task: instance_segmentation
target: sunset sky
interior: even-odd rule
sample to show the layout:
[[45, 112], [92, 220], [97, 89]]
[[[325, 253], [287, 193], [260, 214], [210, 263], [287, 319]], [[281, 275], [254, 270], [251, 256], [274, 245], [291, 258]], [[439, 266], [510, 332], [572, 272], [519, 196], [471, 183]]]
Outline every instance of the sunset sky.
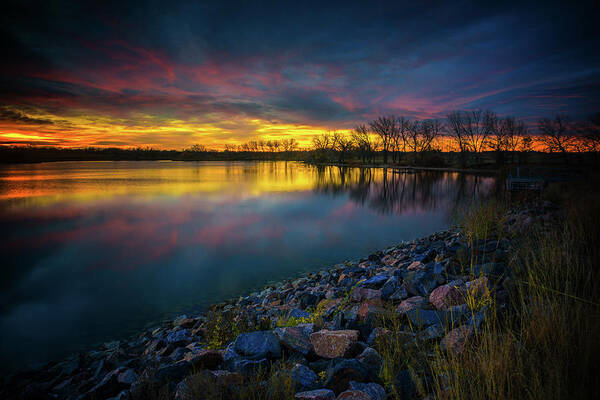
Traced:
[[163, 1], [82, 2], [9, 0], [0, 13], [0, 144], [37, 144], [67, 146], [147, 146], [179, 149], [198, 142], [214, 148], [256, 139], [281, 139], [293, 136], [304, 145], [315, 134], [325, 130], [346, 129], [377, 116], [390, 113], [416, 118], [442, 118], [453, 109], [491, 108], [501, 115], [512, 114], [531, 123], [540, 117], [564, 113], [577, 120], [600, 109], [600, 37], [598, 1], [524, 2], [408, 1], [381, 2], [223, 1]]

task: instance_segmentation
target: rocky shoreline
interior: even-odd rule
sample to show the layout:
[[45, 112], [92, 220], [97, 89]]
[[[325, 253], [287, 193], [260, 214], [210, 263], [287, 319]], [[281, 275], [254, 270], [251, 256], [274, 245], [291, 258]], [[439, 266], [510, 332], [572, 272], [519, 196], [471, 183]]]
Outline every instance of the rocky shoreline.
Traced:
[[[437, 343], [442, 351], [459, 353], [474, 335], [487, 314], [486, 298], [494, 297], [496, 306], [501, 308], [507, 301], [510, 274], [507, 267], [511, 243], [507, 236], [470, 243], [458, 228], [441, 232], [410, 242], [404, 242], [359, 260], [335, 265], [330, 269], [266, 287], [263, 291], [213, 306], [207, 314], [195, 317], [183, 316], [156, 329], [144, 332], [134, 339], [107, 343], [100, 348], [8, 378], [0, 390], [3, 398], [26, 399], [62, 398], [67, 399], [144, 399], [148, 385], [164, 385], [175, 399], [205, 399], [197, 391], [199, 377], [224, 393], [233, 392], [246, 382], [284, 359], [293, 384], [296, 399], [391, 399], [389, 385], [381, 380], [380, 373], [384, 360], [376, 348], [392, 332], [381, 322], [391, 318], [402, 327], [399, 332], [407, 346]], [[530, 225], [534, 219], [550, 220], [555, 209], [549, 202], [539, 206], [512, 211], [504, 218], [507, 232]], [[407, 370], [397, 376], [394, 383], [401, 391], [401, 398], [413, 398], [416, 394], [416, 384]], [[477, 263], [469, 264], [475, 254]]]

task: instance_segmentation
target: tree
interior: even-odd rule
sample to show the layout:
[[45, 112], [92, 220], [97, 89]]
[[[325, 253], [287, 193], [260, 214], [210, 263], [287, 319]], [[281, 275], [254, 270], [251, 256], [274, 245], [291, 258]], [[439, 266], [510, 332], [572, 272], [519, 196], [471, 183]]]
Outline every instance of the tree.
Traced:
[[295, 138], [287, 138], [289, 139], [285, 139], [281, 140], [281, 148], [282, 146], [284, 152], [291, 152], [295, 150], [297, 148], [298, 144]]
[[338, 162], [343, 163], [346, 154], [352, 150], [354, 146], [354, 142], [351, 137], [349, 137], [339, 132], [334, 132], [332, 135], [332, 142], [333, 147], [338, 153]]
[[587, 152], [588, 151], [597, 153], [600, 152], [600, 111], [588, 117], [588, 120], [582, 124], [580, 128]]
[[225, 144], [224, 148], [225, 148], [224, 152], [232, 152], [236, 151], [236, 146], [234, 145], [229, 144]]
[[388, 153], [394, 136], [397, 132], [398, 127], [396, 118], [393, 116], [381, 116], [374, 120], [369, 123], [371, 129], [375, 134], [379, 136], [381, 145], [383, 152], [383, 163], [387, 165]]
[[207, 150], [206, 146], [199, 144], [193, 144], [188, 150], [188, 151], [193, 152], [206, 152]]
[[450, 133], [451, 137], [456, 141], [461, 153], [461, 164], [466, 165], [466, 155], [470, 152], [474, 153], [476, 162], [479, 162], [479, 155], [487, 146], [488, 140], [496, 115], [491, 111], [474, 110], [462, 112], [457, 110], [447, 116]]
[[448, 127], [449, 135], [455, 142], [458, 148], [460, 155], [460, 162], [462, 167], [466, 166], [468, 147], [467, 142], [465, 136], [465, 130], [463, 124], [463, 120], [461, 111], [455, 111], [447, 115]]
[[359, 151], [363, 163], [366, 163], [367, 159], [371, 157], [374, 149], [374, 144], [370, 136], [369, 131], [366, 125], [362, 124], [355, 127], [351, 134], [353, 140]]
[[421, 150], [422, 152], [431, 151], [433, 148], [433, 144], [436, 139], [440, 137], [443, 129], [443, 125], [440, 121], [436, 119], [422, 121], [422, 134], [423, 136]]
[[560, 152], [563, 156], [565, 163], [569, 163], [568, 155], [567, 154], [572, 148], [575, 137], [575, 132], [567, 116], [562, 115], [558, 115], [553, 119], [543, 118], [538, 121], [538, 129], [541, 134], [540, 140], [548, 152]]

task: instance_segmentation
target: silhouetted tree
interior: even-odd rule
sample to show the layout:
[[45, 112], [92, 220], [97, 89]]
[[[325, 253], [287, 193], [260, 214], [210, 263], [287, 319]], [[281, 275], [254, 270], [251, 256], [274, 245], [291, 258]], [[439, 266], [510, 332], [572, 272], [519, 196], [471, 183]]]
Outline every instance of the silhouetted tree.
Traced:
[[543, 118], [538, 121], [538, 128], [541, 135], [539, 138], [542, 143], [548, 152], [560, 152], [563, 156], [565, 163], [569, 162], [567, 153], [572, 149], [575, 133], [567, 116], [562, 115], [558, 115], [553, 119]]
[[339, 132], [334, 132], [332, 135], [333, 148], [338, 152], [338, 162], [343, 164], [346, 154], [352, 150], [354, 146], [354, 142], [351, 137], [349, 137]]
[[374, 120], [369, 123], [371, 129], [375, 134], [379, 136], [383, 153], [383, 160], [384, 164], [387, 164], [388, 154], [394, 135], [396, 135], [398, 127], [396, 118], [393, 116], [381, 116]]

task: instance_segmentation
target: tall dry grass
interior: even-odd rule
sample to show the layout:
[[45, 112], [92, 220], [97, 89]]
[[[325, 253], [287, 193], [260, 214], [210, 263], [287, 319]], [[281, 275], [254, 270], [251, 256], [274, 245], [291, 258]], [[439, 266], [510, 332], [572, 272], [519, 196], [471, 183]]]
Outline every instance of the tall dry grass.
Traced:
[[[402, 395], [395, 376], [402, 371], [409, 370], [416, 385], [415, 399], [430, 396], [439, 399], [559, 399], [600, 398], [600, 383], [597, 365], [600, 359], [600, 203], [600, 185], [592, 184], [584, 186], [571, 186], [552, 192], [553, 200], [561, 203], [563, 213], [554, 224], [536, 223], [511, 235], [511, 247], [508, 253], [508, 271], [506, 275], [491, 277], [497, 288], [486, 298], [472, 298], [467, 303], [473, 308], [484, 301], [487, 312], [486, 319], [475, 331], [474, 337], [462, 353], [445, 352], [436, 344], [431, 345], [407, 346], [405, 341], [397, 339], [379, 347], [385, 363], [381, 376], [394, 398], [407, 398], [406, 394]], [[510, 234], [506, 231], [505, 204], [490, 202], [471, 209], [464, 217], [464, 231], [472, 250], [480, 239], [498, 240]], [[473, 251], [463, 261], [463, 271], [468, 271], [473, 265], [494, 260], [483, 260]], [[500, 301], [496, 296], [498, 291], [508, 292], [507, 299]], [[388, 323], [388, 327], [399, 332], [402, 323]]]

